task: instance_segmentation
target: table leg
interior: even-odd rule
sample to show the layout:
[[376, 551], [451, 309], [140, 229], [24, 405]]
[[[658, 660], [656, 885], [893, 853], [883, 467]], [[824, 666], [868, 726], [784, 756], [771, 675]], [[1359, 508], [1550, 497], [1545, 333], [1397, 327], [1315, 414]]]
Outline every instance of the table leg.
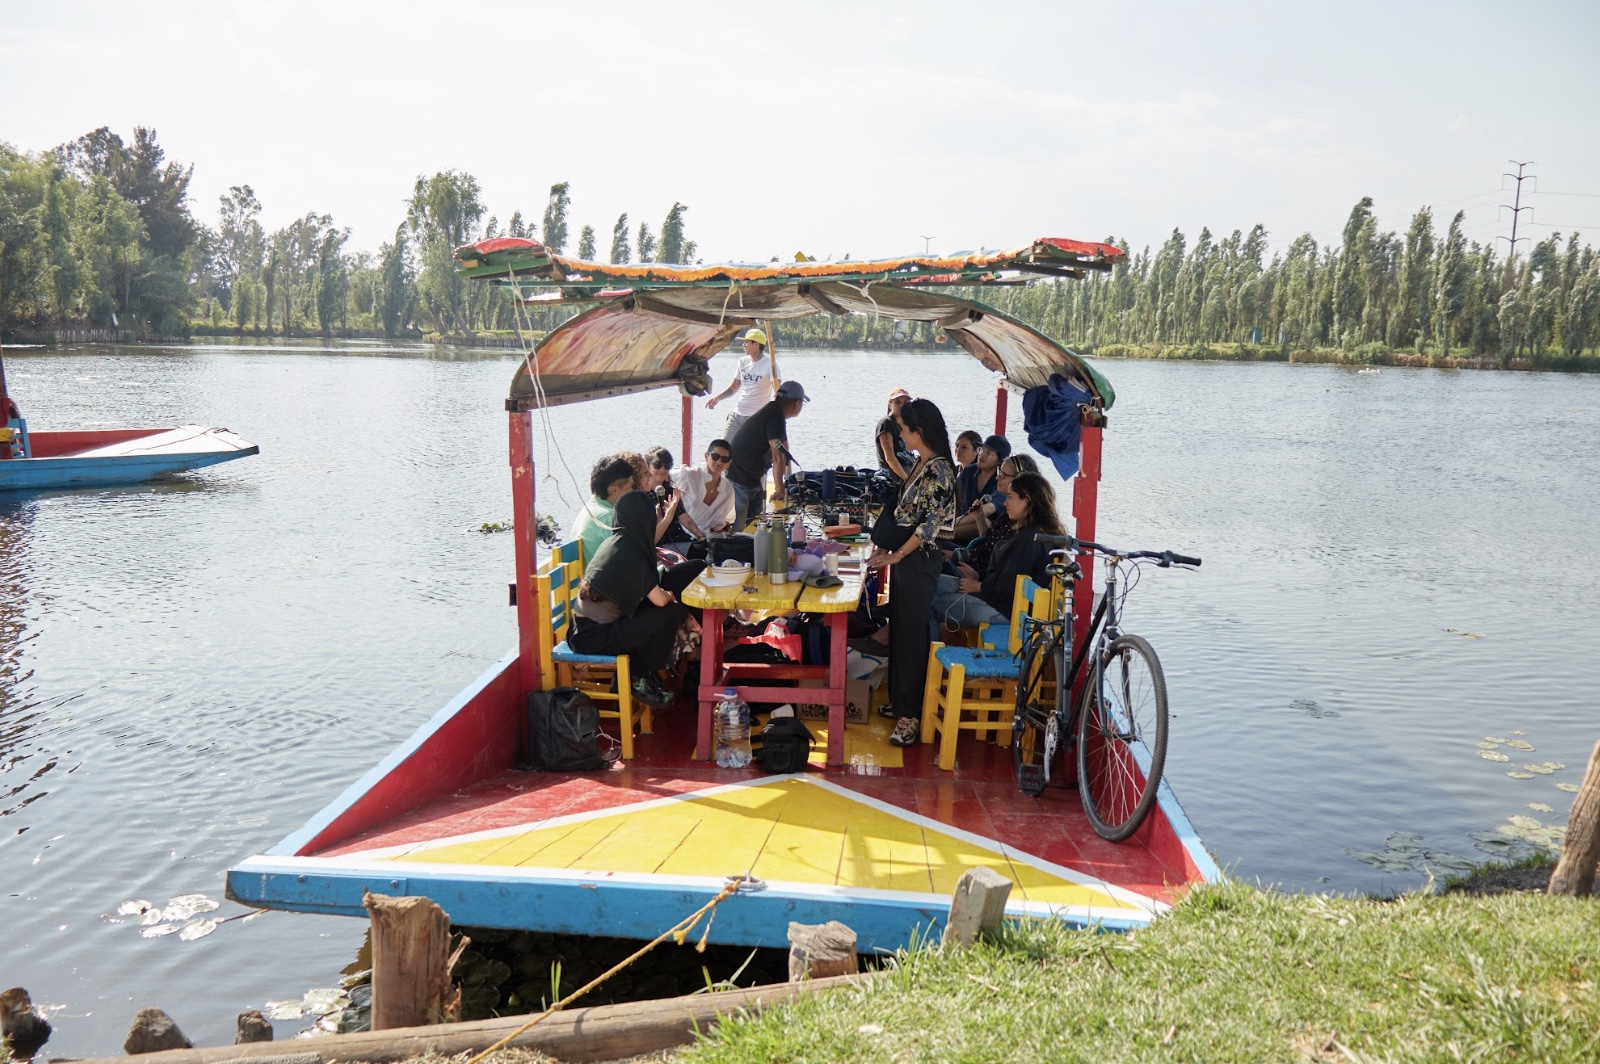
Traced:
[[844, 764], [843, 737], [846, 721], [846, 703], [848, 690], [847, 673], [847, 645], [846, 640], [849, 612], [835, 612], [827, 615], [830, 634], [829, 670], [828, 685], [831, 695], [828, 705], [828, 740], [827, 763], [830, 767]]
[[714, 702], [708, 697], [713, 685], [719, 681], [722, 668], [722, 634], [726, 610], [703, 609], [700, 686], [699, 690], [695, 758], [701, 760], [710, 760], [714, 755], [712, 732]]

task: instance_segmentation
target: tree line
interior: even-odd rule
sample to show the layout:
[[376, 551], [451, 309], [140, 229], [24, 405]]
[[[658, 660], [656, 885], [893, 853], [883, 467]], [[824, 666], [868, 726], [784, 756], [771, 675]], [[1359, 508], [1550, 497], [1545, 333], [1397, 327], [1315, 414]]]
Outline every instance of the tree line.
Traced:
[[[462, 335], [527, 327], [546, 331], [575, 312], [572, 306], [521, 310], [499, 289], [460, 278], [452, 256], [456, 246], [501, 235], [537, 239], [560, 253], [570, 246], [570, 184], [552, 184], [541, 216], [514, 211], [504, 226], [486, 208], [477, 179], [452, 169], [417, 178], [392, 240], [372, 252], [349, 249], [349, 230], [313, 211], [270, 233], [261, 224], [262, 205], [249, 185], [232, 186], [220, 199], [214, 226], [194, 218], [187, 195], [193, 168], [167, 161], [153, 129], [138, 127], [130, 143], [104, 127], [45, 153], [24, 154], [0, 142], [0, 326], [114, 326], [178, 336], [197, 328], [260, 335]], [[1109, 354], [1139, 346], [1195, 350], [1221, 344], [1279, 353], [1322, 349], [1364, 356], [1387, 352], [1511, 359], [1557, 354], [1573, 359], [1600, 348], [1600, 257], [1575, 234], [1554, 233], [1520, 253], [1501, 258], [1494, 245], [1466, 239], [1462, 211], [1440, 233], [1431, 207], [1418, 209], [1404, 233], [1381, 231], [1369, 196], [1353, 206], [1339, 240], [1321, 244], [1308, 232], [1274, 253], [1262, 225], [1218, 239], [1205, 228], [1192, 243], [1176, 228], [1160, 247], [1133, 252], [1126, 240], [1109, 239], [1130, 253], [1125, 264], [1087, 278], [963, 291], [1075, 347]], [[685, 235], [686, 206], [676, 201], [658, 227], [619, 215], [606, 243], [592, 224], [580, 227], [574, 250], [579, 258], [677, 263], [695, 261], [697, 245]], [[860, 316], [818, 316], [777, 324], [778, 339], [793, 344], [937, 343], [937, 328]]]
[[[187, 195], [194, 168], [167, 161], [153, 129], [138, 126], [130, 143], [105, 127], [48, 151], [28, 155], [0, 141], [0, 327], [113, 327], [141, 334], [186, 335], [198, 328], [261, 335], [414, 335], [427, 332], [453, 335], [515, 328], [515, 307], [498, 288], [462, 280], [456, 273], [452, 251], [462, 244], [498, 236], [535, 238], [559, 253], [569, 247], [570, 184], [551, 185], [542, 217], [526, 217], [516, 209], [503, 227], [483, 202], [481, 186], [472, 175], [450, 170], [417, 179], [393, 238], [374, 253], [349, 248], [350, 231], [315, 210], [270, 233], [261, 223], [262, 205], [250, 185], [233, 186], [221, 196], [214, 226], [195, 218]], [[621, 214], [611, 228], [608, 261], [692, 262], [697, 249], [685, 230], [686, 205], [675, 201], [658, 228]], [[584, 224], [577, 233], [576, 256], [593, 260], [599, 249], [596, 227]], [[522, 321], [547, 330], [571, 310], [540, 310]]]

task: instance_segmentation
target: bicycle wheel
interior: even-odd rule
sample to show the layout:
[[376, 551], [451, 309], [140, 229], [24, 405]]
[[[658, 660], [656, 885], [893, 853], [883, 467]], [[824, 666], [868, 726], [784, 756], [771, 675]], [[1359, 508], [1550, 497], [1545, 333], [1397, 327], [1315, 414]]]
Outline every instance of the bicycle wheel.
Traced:
[[1122, 841], [1135, 833], [1155, 803], [1166, 752], [1168, 725], [1167, 697], [1163, 671], [1155, 653], [1147, 641], [1137, 636], [1121, 636], [1111, 642], [1097, 667], [1089, 669], [1080, 698], [1077, 726], [1077, 760], [1079, 789], [1087, 816], [1098, 834], [1111, 841]]
[[1056, 661], [1060, 656], [1060, 639], [1050, 638], [1042, 629], [1030, 642], [1024, 655], [1018, 685], [1018, 697], [1014, 715], [1012, 748], [1017, 785], [1022, 792], [1035, 797], [1043, 792], [1049, 779], [1050, 762], [1056, 747], [1056, 709], [1058, 685], [1053, 677], [1060, 674]]

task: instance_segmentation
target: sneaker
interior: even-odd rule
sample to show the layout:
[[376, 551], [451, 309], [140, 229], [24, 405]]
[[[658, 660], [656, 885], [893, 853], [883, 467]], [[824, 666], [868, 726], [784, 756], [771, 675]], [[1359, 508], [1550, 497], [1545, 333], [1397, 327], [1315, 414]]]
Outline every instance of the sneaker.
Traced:
[[877, 706], [877, 711], [879, 715], [887, 719], [899, 719], [900, 715], [893, 705], [888, 703]]
[[916, 718], [902, 717], [898, 721], [888, 741], [893, 745], [900, 747], [906, 747], [916, 744], [920, 738], [920, 723]]
[[634, 697], [655, 708], [663, 708], [671, 705], [675, 700], [673, 695], [665, 689], [654, 675], [648, 675], [633, 681], [632, 690]]

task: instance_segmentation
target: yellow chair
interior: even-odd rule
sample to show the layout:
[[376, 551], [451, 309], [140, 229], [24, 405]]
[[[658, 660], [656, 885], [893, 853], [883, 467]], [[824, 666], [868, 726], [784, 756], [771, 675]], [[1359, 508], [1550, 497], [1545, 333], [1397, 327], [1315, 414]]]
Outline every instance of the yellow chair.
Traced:
[[[653, 729], [652, 709], [643, 703], [635, 704], [628, 656], [591, 655], [575, 652], [566, 641], [572, 622], [572, 603], [585, 570], [580, 542], [559, 546], [536, 576], [536, 608], [543, 612], [536, 629], [540, 634], [539, 646], [542, 684], [546, 691], [558, 686], [571, 686], [583, 691], [600, 704], [600, 717], [618, 719], [623, 760], [634, 758], [634, 730], [648, 735]], [[607, 702], [617, 703], [615, 710], [604, 708]]]
[[[954, 770], [959, 732], [970, 729], [981, 737], [993, 735], [1002, 746], [1010, 743], [1022, 643], [1022, 617], [1045, 617], [1052, 601], [1051, 590], [1040, 586], [1026, 576], [1019, 576], [1014, 594], [1010, 623], [1004, 648], [985, 642], [977, 647], [951, 647], [939, 642], [931, 643], [921, 723], [921, 743], [931, 743], [936, 732], [940, 737], [937, 765], [944, 770]], [[988, 626], [983, 627], [979, 636], [986, 639]]]

